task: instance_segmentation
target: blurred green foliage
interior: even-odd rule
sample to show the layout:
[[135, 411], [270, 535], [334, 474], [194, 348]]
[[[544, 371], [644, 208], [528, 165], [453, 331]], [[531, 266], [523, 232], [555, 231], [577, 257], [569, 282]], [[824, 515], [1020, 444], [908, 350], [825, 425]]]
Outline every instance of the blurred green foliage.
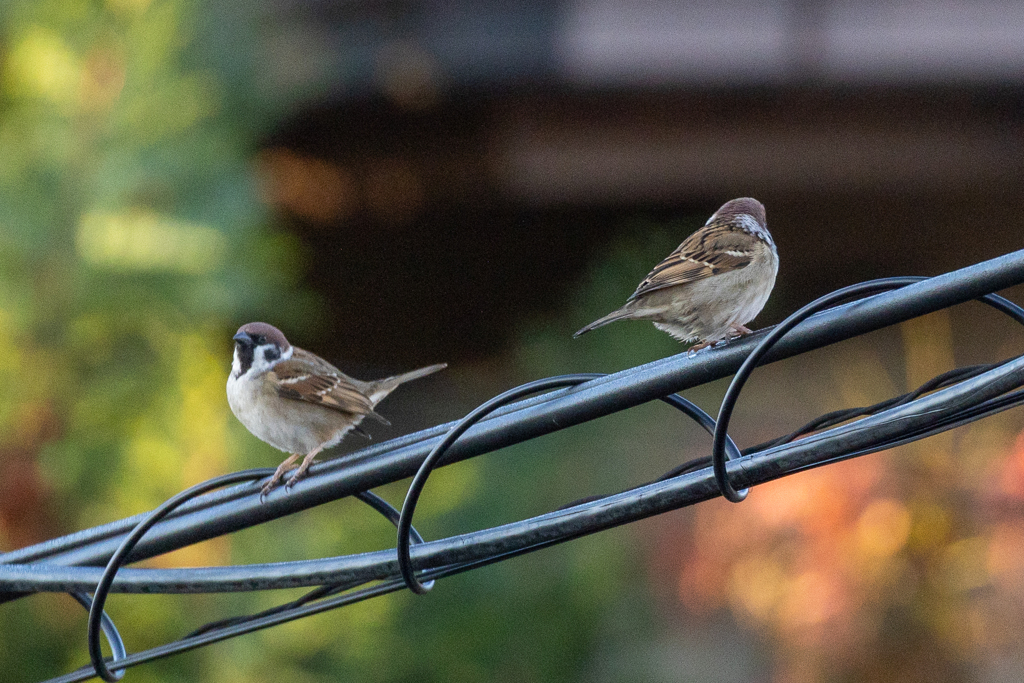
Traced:
[[[9, 549], [54, 535], [146, 510], [190, 483], [237, 468], [236, 428], [223, 398], [232, 327], [269, 309], [281, 323], [297, 326], [315, 310], [315, 299], [297, 289], [301, 257], [296, 241], [269, 228], [250, 158], [253, 132], [240, 125], [224, 102], [234, 101], [214, 64], [205, 63], [193, 42], [198, 5], [190, 1], [133, 0], [28, 0], [3, 3], [0, 27], [0, 347], [0, 548]], [[34, 680], [81, 663], [81, 616], [67, 599], [45, 597], [0, 609], [0, 630], [6, 635], [0, 663], [8, 680]], [[194, 623], [188, 603], [165, 601], [156, 609], [131, 611], [123, 627], [157, 640], [177, 635]], [[228, 545], [212, 544], [176, 561], [216, 562], [228, 559]], [[170, 680], [194, 680], [195, 664], [176, 662]]]
[[[314, 318], [315, 300], [298, 288], [302, 257], [299, 244], [270, 228], [252, 166], [256, 83], [239, 77], [249, 26], [218, 22], [218, 41], [208, 40], [220, 9], [185, 0], [20, 0], [4, 5], [0, 23], [0, 346], [0, 548], [8, 549], [146, 510], [188, 485], [239, 467], [277, 462], [276, 452], [255, 441], [231, 418], [224, 396], [230, 333], [240, 320], [266, 317], [295, 331]], [[299, 681], [346, 674], [361, 680], [565, 680], [588, 660], [605, 602], [619, 593], [627, 567], [621, 536], [608, 536], [447, 582], [428, 601], [400, 594], [132, 670], [133, 681]], [[508, 520], [564, 501], [537, 487], [512, 497], [527, 482], [566, 476], [557, 440], [443, 471], [433, 477], [419, 517], [438, 534]], [[156, 559], [159, 564], [189, 565], [269, 561], [387, 547], [394, 531], [362, 506], [348, 501]], [[37, 680], [84, 663], [84, 612], [64, 596], [39, 596], [0, 607], [0, 667], [8, 680]], [[178, 637], [206, 620], [257, 610], [288, 599], [278, 593], [262, 595], [112, 598], [109, 609], [134, 651]], [[555, 332], [538, 329], [513, 374], [534, 375], [558, 373], [564, 354], [539, 363]], [[586, 466], [569, 466], [580, 495], [586, 494]], [[382, 492], [397, 503], [403, 492], [398, 485]]]

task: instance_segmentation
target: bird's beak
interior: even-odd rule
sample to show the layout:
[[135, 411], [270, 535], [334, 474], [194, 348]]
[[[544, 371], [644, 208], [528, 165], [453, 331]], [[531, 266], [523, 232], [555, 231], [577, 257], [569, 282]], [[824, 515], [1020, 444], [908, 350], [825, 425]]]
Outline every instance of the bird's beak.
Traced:
[[243, 331], [239, 331], [233, 338], [236, 342], [251, 344], [252, 340], [248, 333]]

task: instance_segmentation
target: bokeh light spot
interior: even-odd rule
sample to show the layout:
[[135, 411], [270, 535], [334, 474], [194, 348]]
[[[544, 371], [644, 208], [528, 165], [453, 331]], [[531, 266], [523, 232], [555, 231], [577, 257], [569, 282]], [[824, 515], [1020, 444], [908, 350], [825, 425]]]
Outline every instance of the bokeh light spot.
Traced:
[[44, 28], [36, 26], [27, 30], [19, 42], [12, 48], [7, 61], [6, 78], [13, 92], [19, 92], [24, 95], [44, 98], [58, 104], [71, 103], [76, 97], [81, 71], [79, 60], [58, 35]]
[[889, 557], [904, 547], [910, 534], [911, 524], [911, 515], [907, 508], [900, 502], [892, 499], [884, 498], [872, 501], [865, 509], [858, 520], [856, 533], [859, 546], [867, 554], [878, 557]]
[[79, 254], [86, 260], [96, 265], [129, 270], [171, 270], [197, 274], [210, 272], [220, 265], [226, 249], [226, 241], [223, 235], [214, 228], [178, 220], [146, 210], [132, 209], [123, 212], [113, 213], [96, 211], [84, 214], [79, 225], [77, 240]]

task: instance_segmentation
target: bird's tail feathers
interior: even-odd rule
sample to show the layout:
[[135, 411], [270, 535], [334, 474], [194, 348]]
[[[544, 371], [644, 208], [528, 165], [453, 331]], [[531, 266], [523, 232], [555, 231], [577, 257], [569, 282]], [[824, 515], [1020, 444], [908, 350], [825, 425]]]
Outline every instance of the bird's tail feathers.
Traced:
[[382, 380], [384, 382], [394, 382], [395, 386], [432, 374], [447, 368], [446, 362], [428, 366]]
[[446, 368], [446, 362], [425, 367], [398, 375], [374, 381], [372, 390], [369, 395], [372, 402], [375, 405], [401, 384], [430, 375]]
[[574, 334], [572, 338], [577, 338], [583, 334], [610, 323], [622, 319], [632, 317], [632, 311], [624, 307], [612, 312], [585, 326]]

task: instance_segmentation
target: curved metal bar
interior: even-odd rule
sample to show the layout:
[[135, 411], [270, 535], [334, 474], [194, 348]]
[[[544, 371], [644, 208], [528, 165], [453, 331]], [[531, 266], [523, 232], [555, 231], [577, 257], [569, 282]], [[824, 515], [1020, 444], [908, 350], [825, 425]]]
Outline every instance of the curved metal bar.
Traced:
[[104, 613], [103, 609], [115, 576], [139, 541], [151, 527], [181, 504], [205, 492], [240, 482], [256, 480], [273, 473], [273, 469], [263, 468], [255, 470], [247, 470], [217, 477], [189, 488], [166, 501], [146, 516], [128, 535], [114, 553], [108, 562], [94, 592], [88, 620], [88, 647], [91, 663], [97, 675], [109, 683], [117, 682], [123, 675], [114, 673], [107, 665], [102, 654], [99, 638], [101, 624]]
[[[431, 587], [419, 582], [412, 567], [410, 545], [408, 539], [408, 531], [411, 527], [411, 519], [427, 479], [436, 464], [448, 449], [474, 424], [502, 406], [526, 396], [547, 390], [576, 385], [605, 376], [597, 373], [579, 373], [542, 379], [516, 387], [484, 403], [455, 424], [442, 441], [437, 444], [421, 465], [410, 485], [402, 511], [398, 529], [397, 555], [400, 572], [408, 588], [418, 594], [425, 594]], [[710, 434], [714, 434], [715, 423], [711, 416], [693, 403], [677, 394], [672, 394], [661, 399], [691, 417]], [[731, 438], [727, 438], [727, 447], [731, 458], [740, 456], [739, 449]]]
[[[772, 330], [750, 353], [737, 371], [723, 399], [716, 424], [712, 453], [712, 465], [716, 481], [723, 497], [732, 502], [740, 502], [746, 498], [747, 491], [737, 491], [729, 481], [726, 470], [725, 443], [729, 423], [739, 394], [756, 365], [779, 340], [803, 320], [824, 309], [864, 294], [869, 295], [918, 283], [930, 279], [922, 276], [905, 276], [878, 279], [849, 286], [818, 298], [789, 316]], [[1018, 322], [1024, 325], [1024, 309], [1001, 296], [991, 293], [983, 296], [979, 300], [1008, 315]]]
[[[746, 486], [767, 482], [852, 453], [861, 454], [887, 449], [898, 440], [928, 436], [935, 425], [944, 429], [1024, 404], [1024, 356], [1006, 362], [983, 375], [956, 384], [884, 412], [751, 455], [730, 464], [730, 475]], [[598, 502], [544, 514], [492, 528], [428, 542], [414, 549], [418, 566], [434, 568], [480, 559], [527, 547], [554, 538], [561, 542], [711, 499], [720, 495], [710, 468], [604, 498]], [[344, 583], [353, 586], [375, 580], [390, 579], [398, 573], [394, 549], [326, 559], [244, 566], [177, 569], [126, 569], [118, 576], [127, 592], [172, 593], [257, 590]], [[62, 567], [23, 566], [18, 575], [51, 574], [57, 591], [89, 590], [97, 584], [100, 568]]]
[[538, 380], [513, 388], [483, 403], [460, 420], [450, 429], [443, 439], [435, 445], [420, 466], [413, 478], [404, 501], [397, 530], [397, 554], [399, 570], [406, 585], [413, 593], [424, 594], [431, 588], [416, 579], [410, 553], [410, 532], [413, 514], [427, 480], [435, 465], [451, 446], [472, 426], [491, 412], [519, 398], [547, 390], [577, 385], [604, 375], [586, 373], [573, 375], [565, 375]]
[[[661, 400], [680, 410], [693, 419], [713, 437], [716, 427], [716, 422], [708, 413], [692, 402], [678, 394], [672, 394], [661, 399]], [[737, 446], [731, 438], [727, 436], [726, 447], [729, 459], [741, 457], [741, 453]]]
[[[101, 618], [100, 625], [103, 633], [106, 637], [112, 653], [112, 662], [116, 663], [124, 660], [127, 656], [126, 648], [122, 639], [113, 621], [108, 616], [105, 611], [101, 611]], [[93, 602], [92, 598], [87, 594], [83, 592], [73, 592], [68, 594], [91, 613]], [[119, 673], [113, 674], [116, 680], [120, 680], [125, 675], [123, 670]]]
[[[183, 506], [148, 533], [132, 555], [140, 560], [203, 540], [253, 526], [380, 485], [413, 476], [426, 455], [451, 425], [443, 425], [373, 446], [319, 465], [316, 473], [285, 496], [272, 497], [263, 506], [241, 486], [217, 491]], [[685, 353], [622, 371], [580, 387], [554, 391], [516, 403], [498, 411], [472, 428], [443, 461], [448, 464], [615, 412], [734, 373], [766, 331], [725, 346], [714, 353], [688, 357]], [[763, 362], [774, 362], [1013, 286], [1024, 283], [1024, 250], [1019, 250], [840, 308], [829, 309], [807, 320], [772, 349]], [[0, 562], [7, 564], [43, 561], [49, 566], [104, 565], [139, 518], [135, 516], [0, 555]], [[29, 594], [5, 587], [0, 592], [0, 603]]]
[[[400, 521], [400, 511], [378, 495], [370, 491], [365, 491], [354, 495], [355, 497], [374, 508], [393, 524], [396, 528]], [[424, 539], [414, 527], [410, 527], [410, 532], [412, 536], [412, 541], [414, 544], [423, 543]]]
[[[103, 657], [99, 641], [99, 629], [107, 634], [113, 653], [113, 664], [127, 657], [125, 648], [116, 629], [103, 610], [111, 586], [116, 575], [138, 542], [150, 528], [175, 509], [186, 502], [209, 491], [241, 482], [257, 480], [272, 474], [270, 467], [233, 473], [202, 482], [174, 496], [146, 516], [125, 539], [111, 558], [103, 572], [92, 599], [88, 605], [81, 599], [89, 600], [87, 596], [78, 593], [72, 595], [89, 609], [88, 636], [88, 648], [92, 665], [99, 677], [111, 683], [119, 681], [125, 672], [116, 673], [108, 667]], [[360, 492], [356, 497], [378, 511], [394, 524], [398, 525], [400, 512], [373, 492]], [[324, 586], [293, 602], [301, 604], [330, 593], [334, 586]], [[422, 543], [423, 539], [415, 529], [410, 529], [414, 543]]]
[[[314, 602], [351, 588], [349, 584], [324, 584], [294, 600], [262, 611], [257, 613], [210, 622], [189, 633], [181, 640], [188, 640], [240, 624], [296, 611]], [[397, 527], [400, 516], [400, 511], [378, 495], [368, 491], [355, 494], [358, 499], [372, 507]], [[423, 543], [424, 539], [413, 526], [410, 530], [413, 544]], [[433, 580], [424, 584], [432, 588]]]
[[[297, 609], [244, 622], [219, 630], [128, 655], [124, 665], [133, 666], [159, 659], [307, 616], [318, 614], [374, 597], [394, 592], [405, 587], [404, 581], [392, 579], [373, 586], [305, 605]], [[442, 578], [516, 556], [570, 539], [548, 535], [544, 540], [503, 553], [492, 554], [482, 559], [426, 570], [420, 575], [433, 579]], [[1024, 391], [1017, 391], [981, 403], [962, 414], [951, 427], [1010, 408], [1024, 403]], [[90, 679], [95, 675], [91, 668], [85, 668], [51, 679], [46, 683], [76, 683]], [[853, 455], [885, 449], [904, 442], [896, 439]], [[676, 483], [671, 488], [693, 488], [692, 478], [688, 484]], [[829, 461], [818, 461], [807, 466], [817, 466]], [[790, 474], [801, 470], [797, 468], [783, 473]], [[709, 492], [703, 499], [710, 499], [714, 495]], [[755, 458], [768, 457], [759, 453]], [[713, 489], [715, 484], [712, 478], [710, 485]], [[941, 431], [951, 426], [947, 426], [934, 431]], [[781, 449], [793, 448], [782, 445]]]
[[[236, 590], [255, 590], [315, 585], [316, 580], [286, 585], [264, 576], [260, 571], [269, 565], [246, 565], [233, 568], [243, 572], [260, 572], [260, 578], [247, 587], [228, 587], [225, 582], [218, 588], [205, 589], [201, 592]], [[680, 410], [693, 419], [706, 431], [711, 435], [714, 430], [714, 421], [708, 413], [687, 399], [675, 393], [660, 399]], [[380, 512], [390, 521], [397, 526], [401, 514], [386, 501], [371, 492], [356, 493], [356, 497], [370, 505]], [[364, 581], [359, 581], [354, 584], [325, 583], [325, 585], [289, 604], [293, 605], [328, 595], [341, 590], [346, 590]], [[278, 563], [274, 566], [284, 569], [289, 573], [302, 573], [309, 570], [313, 564], [331, 564], [341, 558], [323, 558], [318, 560]], [[194, 632], [189, 636], [235, 622], [235, 618], [209, 624]], [[95, 574], [99, 568], [66, 568], [65, 572], [84, 575]], [[730, 458], [739, 457], [740, 452], [731, 439], [726, 443]], [[411, 526], [412, 544], [424, 543], [422, 536]], [[681, 472], [671, 472], [660, 477], [658, 481], [678, 476]], [[126, 570], [130, 572], [139, 571], [174, 572], [179, 570]], [[286, 606], [280, 606], [259, 614], [271, 614]], [[578, 501], [562, 507], [561, 509], [581, 504], [586, 501]], [[19, 569], [26, 570], [35, 565], [16, 565]], [[203, 568], [204, 572], [218, 572], [218, 568]], [[0, 564], [0, 576], [4, 573], [5, 567]], [[179, 585], [183, 583], [184, 579], [173, 581]], [[52, 572], [57, 568], [47, 568], [47, 572]], [[94, 586], [98, 579], [92, 579], [91, 582]], [[190, 591], [171, 591], [184, 593]], [[193, 571], [201, 571], [198, 567]], [[23, 575], [24, 571], [18, 572]]]
[[[884, 413], [809, 437], [788, 448], [767, 449], [777, 453], [758, 453], [729, 468], [735, 480], [748, 485], [769, 480], [810, 467], [875, 451], [932, 434], [1021, 403], [1024, 399], [1024, 390], [1007, 394], [1011, 387], [1022, 386], [1022, 359], [1016, 359], [1005, 367], [982, 373], [985, 377], [973, 377], [961, 381], [967, 374], [950, 373], [922, 386], [918, 390], [891, 403]], [[564, 534], [553, 535], [549, 533], [535, 535], [533, 543], [516, 547], [493, 540], [492, 529], [483, 534], [489, 538], [490, 552], [484, 555], [466, 556], [463, 563], [459, 564], [458, 544], [453, 545], [451, 550], [438, 554], [435, 549], [424, 548], [416, 554], [420, 565], [429, 568], [419, 574], [421, 578], [435, 578], [510, 556], [574, 538], [581, 535], [653, 514], [660, 509], [658, 505], [653, 505], [655, 489], [660, 490], [662, 486], [651, 484], [634, 499], [635, 506], [627, 511], [614, 511], [600, 526], [583, 530], [577, 527], [567, 527]], [[723, 453], [728, 452], [730, 459], [736, 457], [737, 449], [728, 436], [726, 423], [731, 414], [731, 405], [724, 421], [721, 411], [718, 424], [704, 413], [706, 420], [697, 420], [705, 426], [710, 423], [715, 433], [715, 442], [713, 446], [715, 465], [721, 459], [723, 474], [725, 470]], [[903, 286], [918, 282], [928, 278], [891, 278], [859, 285], [827, 296], [833, 301], [838, 301], [843, 294], [847, 297], [862, 295], [873, 287], [884, 289]], [[751, 359], [758, 351], [763, 358], [769, 348], [801, 321], [791, 322], [788, 318], [789, 330], [774, 330], [764, 338], [740, 364], [740, 370], [749, 376], [758, 359]], [[408, 585], [404, 575], [401, 581], [389, 578], [382, 586], [348, 593], [337, 600], [338, 606]], [[679, 480], [688, 484], [700, 480], [705, 499], [713, 497], [715, 490], [722, 491], [722, 480], [713, 466], [712, 472], [695, 473]], [[849, 317], [855, 317], [864, 307], [879, 308], [878, 301], [870, 303], [865, 299], [852, 303], [847, 311], [840, 312], [835, 310], [822, 314], [835, 319], [837, 327], [847, 326]], [[987, 295], [982, 298], [988, 304], [1012, 317], [1017, 322], [1024, 323], [1024, 309], [996, 295]], [[619, 506], [619, 498], [624, 494], [616, 494], [600, 504], [602, 514]], [[314, 595], [327, 595], [326, 590], [335, 591], [342, 590], [342, 584], [320, 587], [305, 597], [306, 602]], [[321, 601], [313, 605], [303, 605], [300, 611], [329, 609], [328, 603], [334, 603], [336, 599]], [[539, 526], [548, 524], [559, 513], [551, 513], [527, 521]], [[171, 644], [162, 649], [168, 653], [176, 647], [186, 649], [199, 646], [186, 637], [187, 643]], [[381, 578], [394, 576], [394, 564], [389, 568], [383, 566], [393, 561], [381, 561]], [[409, 523], [408, 543], [423, 542]], [[551, 416], [551, 422], [558, 428], [574, 422], [562, 421]], [[672, 395], [662, 399], [673, 404], [686, 399]], [[918, 400], [917, 395], [939, 388], [935, 394]], [[942, 393], [959, 396], [962, 400], [949, 402]], [[215, 640], [230, 636], [218, 631], [210, 634]], [[940, 389], [947, 383], [956, 384], [950, 393]], [[461, 442], [459, 452], [450, 454], [457, 460], [463, 458]], [[565, 397], [567, 392], [552, 392], [550, 398]], [[768, 358], [773, 359], [783, 352], [783, 345]], [[686, 505], [680, 498], [672, 500], [673, 506]], [[401, 525], [406, 511], [404, 506], [397, 519]], [[102, 675], [98, 667], [84, 671], [90, 676], [94, 670]], [[252, 617], [242, 627], [252, 629]], [[132, 553], [130, 548], [123, 554], [122, 562]], [[742, 385], [730, 399], [734, 404]], [[95, 600], [90, 610], [90, 620], [97, 605]], [[769, 337], [778, 331], [777, 339], [769, 343]], [[287, 616], [281, 613], [280, 618], [297, 618], [289, 612]], [[592, 517], [595, 510], [589, 510], [583, 515]], [[812, 327], [821, 321], [817, 319], [807, 324]], [[456, 434], [448, 448], [459, 439]], [[135, 654], [126, 658], [134, 663]], [[375, 503], [363, 499], [380, 511]], [[647, 401], [658, 396], [648, 394]], [[128, 664], [114, 667], [123, 670]], [[106, 593], [114, 580], [112, 575]], [[434, 464], [438, 463], [443, 456], [439, 455]], [[741, 353], [750, 347], [744, 344]], [[435, 554], [433, 560], [428, 559], [431, 553]], [[114, 662], [120, 654], [115, 651]], [[730, 484], [726, 475], [723, 482]], [[537, 398], [546, 401], [549, 396]], [[375, 494], [365, 493], [371, 499]], [[98, 597], [107, 597], [98, 591]], [[728, 404], [723, 401], [723, 411]], [[753, 347], [753, 339], [747, 343]], [[819, 448], [820, 454], [812, 453]], [[361, 495], [350, 491], [350, 495]], [[419, 584], [425, 589], [430, 586]], [[388, 516], [393, 523], [395, 518]], [[786, 344], [793, 343], [791, 338]], [[746, 376], [739, 384], [746, 381]], [[556, 380], [565, 378], [550, 378]]]

